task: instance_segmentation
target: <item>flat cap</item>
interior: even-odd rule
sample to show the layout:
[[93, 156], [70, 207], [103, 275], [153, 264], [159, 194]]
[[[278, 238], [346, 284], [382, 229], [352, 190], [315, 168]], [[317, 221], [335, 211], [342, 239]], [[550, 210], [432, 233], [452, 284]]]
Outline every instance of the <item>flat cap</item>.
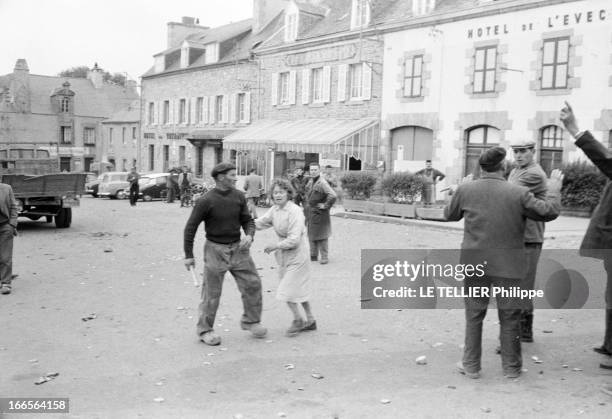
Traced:
[[536, 144], [535, 140], [529, 139], [517, 139], [512, 141], [510, 145], [512, 149], [522, 149], [535, 148]]
[[224, 174], [230, 171], [231, 170], [235, 170], [236, 168], [237, 167], [233, 164], [228, 162], [221, 162], [214, 167], [211, 172], [211, 177], [215, 178], [220, 174]]
[[479, 159], [479, 163], [482, 168], [486, 170], [495, 166], [504, 160], [506, 156], [506, 151], [504, 148], [497, 146], [486, 150], [480, 155]]

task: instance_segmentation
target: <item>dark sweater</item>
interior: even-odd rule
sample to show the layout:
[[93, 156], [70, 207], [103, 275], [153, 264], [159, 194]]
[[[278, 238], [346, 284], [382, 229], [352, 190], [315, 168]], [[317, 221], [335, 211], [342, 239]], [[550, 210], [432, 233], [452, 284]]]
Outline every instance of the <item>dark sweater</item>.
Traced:
[[205, 224], [206, 239], [216, 243], [227, 244], [239, 241], [241, 236], [240, 228], [253, 237], [255, 232], [255, 225], [247, 207], [246, 199], [243, 193], [235, 189], [224, 191], [215, 188], [198, 200], [184, 229], [184, 250], [186, 258], [193, 258], [193, 245], [196, 232], [201, 222]]

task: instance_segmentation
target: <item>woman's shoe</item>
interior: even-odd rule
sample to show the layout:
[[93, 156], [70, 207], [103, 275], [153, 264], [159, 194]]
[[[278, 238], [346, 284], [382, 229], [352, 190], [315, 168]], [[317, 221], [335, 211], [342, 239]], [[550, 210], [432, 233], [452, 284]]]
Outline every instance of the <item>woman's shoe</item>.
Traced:
[[301, 320], [293, 320], [291, 326], [287, 329], [286, 334], [287, 336], [291, 337], [295, 336], [301, 331], [304, 324], [304, 321], [300, 319]]
[[311, 320], [313, 321], [308, 321], [304, 322], [302, 327], [301, 330], [302, 331], [313, 331], [317, 330], [317, 325], [315, 320]]

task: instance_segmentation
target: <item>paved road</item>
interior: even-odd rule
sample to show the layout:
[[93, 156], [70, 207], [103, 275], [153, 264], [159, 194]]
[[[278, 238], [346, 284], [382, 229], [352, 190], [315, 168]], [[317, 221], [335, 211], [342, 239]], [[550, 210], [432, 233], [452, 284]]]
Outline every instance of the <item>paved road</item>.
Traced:
[[[216, 327], [223, 339], [221, 347], [207, 347], [195, 337], [195, 316], [199, 296], [182, 264], [182, 230], [190, 210], [158, 201], [130, 208], [128, 202], [86, 198], [74, 213], [72, 228], [63, 231], [41, 222], [22, 222], [16, 243], [15, 270], [20, 274], [11, 296], [0, 296], [0, 396], [71, 397], [71, 415], [76, 418], [233, 418], [275, 418], [282, 412], [289, 418], [458, 417], [608, 417], [612, 400], [598, 390], [600, 385], [612, 379], [596, 367], [598, 359], [589, 348], [602, 342], [603, 310], [541, 311], [536, 316], [536, 343], [524, 346], [525, 374], [519, 381], [503, 380], [498, 358], [492, 353], [497, 341], [497, 319], [492, 311], [486, 320], [482, 380], [469, 380], [453, 372], [453, 364], [460, 358], [464, 324], [462, 310], [360, 310], [360, 249], [365, 248], [458, 248], [461, 231], [433, 229], [420, 225], [394, 225], [334, 217], [330, 265], [314, 265], [315, 296], [312, 303], [320, 330], [289, 339], [283, 335], [290, 322], [289, 310], [274, 299], [276, 281], [273, 257], [263, 254], [264, 245], [274, 239], [271, 231], [258, 233], [252, 252], [264, 281], [264, 322], [270, 330], [267, 340], [255, 340], [239, 329], [240, 297], [232, 280], [226, 281]], [[549, 240], [546, 247], [569, 248], [578, 246], [580, 235]], [[58, 378], [38, 386], [33, 382], [48, 372], [59, 372]], [[415, 358], [427, 355], [428, 365], [416, 365]], [[196, 249], [202, 248], [203, 235], [200, 229]], [[544, 363], [535, 365], [530, 356], [538, 356]], [[85, 321], [81, 319], [95, 313], [95, 318]]]

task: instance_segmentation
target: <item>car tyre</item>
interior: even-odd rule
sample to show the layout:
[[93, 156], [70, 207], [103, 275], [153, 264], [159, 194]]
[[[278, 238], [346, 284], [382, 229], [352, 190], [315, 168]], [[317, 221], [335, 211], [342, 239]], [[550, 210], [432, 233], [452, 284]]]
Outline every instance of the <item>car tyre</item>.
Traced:
[[71, 223], [71, 208], [61, 208], [59, 212], [55, 217], [55, 223], [57, 228], [66, 228], [70, 227]]
[[117, 190], [116, 197], [118, 199], [125, 199], [129, 196], [123, 190], [119, 190], [118, 192]]
[[153, 199], [151, 195], [145, 194], [143, 197], [143, 201], [148, 202], [152, 201], [152, 199]]

